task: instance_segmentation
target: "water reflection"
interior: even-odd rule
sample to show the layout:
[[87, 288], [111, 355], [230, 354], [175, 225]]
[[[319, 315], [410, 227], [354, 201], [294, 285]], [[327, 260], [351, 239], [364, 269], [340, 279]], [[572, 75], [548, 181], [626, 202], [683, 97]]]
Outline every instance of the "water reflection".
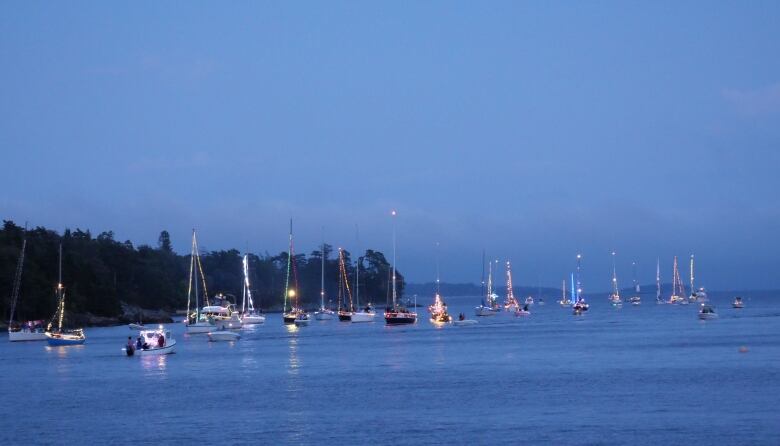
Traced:
[[298, 375], [298, 370], [300, 366], [299, 360], [297, 352], [298, 348], [298, 337], [291, 337], [289, 341], [289, 359], [288, 374], [293, 375]]
[[140, 358], [142, 362], [142, 367], [146, 375], [152, 375], [164, 377], [166, 376], [167, 362], [168, 355], [156, 355], [154, 356], [143, 356]]

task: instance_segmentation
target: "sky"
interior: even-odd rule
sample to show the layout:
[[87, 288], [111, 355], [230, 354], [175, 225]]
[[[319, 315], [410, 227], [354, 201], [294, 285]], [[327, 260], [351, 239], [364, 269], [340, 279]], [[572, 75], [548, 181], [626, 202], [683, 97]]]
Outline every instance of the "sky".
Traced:
[[296, 252], [311, 252], [323, 240], [352, 251], [369, 248], [392, 252], [392, 209], [396, 209], [397, 268], [412, 282], [434, 281], [438, 256], [442, 282], [479, 282], [483, 249], [489, 259], [512, 260], [515, 284], [558, 286], [575, 266], [575, 254], [582, 253], [584, 291], [609, 290], [614, 249], [619, 281], [628, 285], [634, 260], [641, 283], [654, 283], [656, 258], [661, 260], [662, 280], [670, 281], [672, 257], [697, 256], [697, 284], [716, 290], [780, 288], [774, 257], [780, 246], [780, 146], [780, 2], [616, 2], [301, 1], [297, 2], [5, 2], [0, 3], [0, 218], [56, 229], [114, 230], [117, 239], [155, 245], [161, 229], [170, 231], [175, 250], [188, 253], [191, 229], [197, 228], [202, 248], [277, 253], [286, 249], [289, 218], [294, 220]]

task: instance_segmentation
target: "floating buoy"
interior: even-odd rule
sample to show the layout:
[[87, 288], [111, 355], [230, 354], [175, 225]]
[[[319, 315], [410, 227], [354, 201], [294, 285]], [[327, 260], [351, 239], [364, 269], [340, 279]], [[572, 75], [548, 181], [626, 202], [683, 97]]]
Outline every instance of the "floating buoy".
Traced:
[[745, 346], [740, 346], [739, 351], [741, 353], [746, 353], [748, 352], [748, 348]]

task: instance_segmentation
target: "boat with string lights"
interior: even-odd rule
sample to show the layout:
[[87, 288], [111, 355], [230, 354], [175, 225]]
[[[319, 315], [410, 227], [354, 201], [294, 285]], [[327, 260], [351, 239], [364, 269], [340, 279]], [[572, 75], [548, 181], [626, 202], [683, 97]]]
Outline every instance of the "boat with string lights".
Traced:
[[240, 320], [242, 325], [252, 325], [263, 324], [265, 321], [265, 316], [257, 311], [254, 306], [249, 278], [249, 259], [248, 254], [244, 254], [242, 262], [244, 279], [243, 283], [242, 298], [242, 307], [240, 315]]
[[[395, 218], [397, 213], [394, 209], [391, 213], [393, 221], [393, 254], [392, 271], [391, 275], [392, 279], [392, 306], [386, 307], [384, 315], [385, 321], [387, 325], [397, 325], [414, 324], [417, 320], [417, 313], [408, 309], [399, 303], [396, 284], [396, 233]], [[416, 301], [415, 306], [416, 309]]]
[[609, 297], [609, 301], [613, 307], [622, 307], [623, 303], [622, 299], [620, 295], [618, 285], [616, 273], [616, 269], [615, 256], [616, 254], [613, 250], [612, 255], [612, 259], [613, 273], [611, 283], [612, 281], [612, 291]]
[[576, 315], [581, 315], [589, 310], [589, 304], [585, 301], [581, 280], [581, 263], [582, 255], [577, 253], [576, 260], [576, 289], [575, 286], [575, 277], [572, 275], [573, 298], [575, 302], [572, 306], [573, 314]]
[[744, 308], [744, 305], [742, 297], [736, 296], [732, 304], [732, 307], [736, 309], [740, 309]]
[[512, 313], [520, 309], [521, 307], [519, 303], [515, 297], [513, 292], [511, 278], [511, 268], [510, 261], [507, 260], [506, 264], [507, 284], [507, 288], [506, 297], [505, 301], [504, 306], [505, 311]]
[[351, 322], [354, 309], [351, 291], [347, 276], [344, 255], [342, 248], [338, 248], [339, 283], [338, 296], [338, 310], [337, 312], [339, 320], [343, 322]]
[[688, 300], [685, 296], [685, 290], [679, 272], [678, 265], [677, 256], [674, 256], [673, 267], [673, 274], [672, 293], [669, 299], [668, 303], [675, 305], [688, 305]]
[[[483, 294], [486, 292], [480, 305], [475, 308], [475, 316], [484, 317], [494, 316], [500, 312], [500, 307], [498, 304], [498, 295], [493, 292], [492, 271], [492, 266], [493, 262], [488, 262], [488, 277], [486, 290], [483, 286]], [[484, 278], [484, 257], [483, 259], [483, 280]]]
[[[296, 264], [294, 258], [293, 232], [292, 219], [290, 219], [289, 246], [287, 260], [287, 270], [285, 284], [283, 311], [283, 324], [295, 324], [296, 320], [303, 320], [305, 314], [305, 318], [308, 322], [308, 313], [300, 307], [298, 294], [296, 291], [298, 288], [298, 281]], [[305, 325], [309, 322], [298, 324], [296, 325]], [[291, 288], [291, 278], [293, 283]]]
[[[213, 317], [209, 317], [202, 313], [200, 305], [201, 295], [206, 308], [209, 306], [205, 277], [200, 259], [196, 235], [196, 231], [193, 229], [192, 236], [187, 304], [187, 315], [185, 321], [185, 330], [187, 334], [204, 334], [217, 329], [217, 327]], [[202, 295], [200, 289], [202, 284]]]
[[632, 279], [633, 289], [634, 295], [629, 298], [629, 302], [630, 302], [632, 306], [637, 306], [641, 305], [640, 286], [637, 280], [636, 267], [636, 263], [635, 260], [632, 264]]
[[176, 341], [172, 336], [171, 331], [166, 329], [161, 325], [154, 329], [146, 329], [139, 332], [138, 341], [134, 344], [130, 338], [128, 341], [128, 345], [123, 349], [127, 356], [154, 356], [165, 355], [174, 353]]
[[[50, 346], [62, 346], [79, 345], [84, 344], [86, 338], [82, 328], [73, 329], [63, 329], [63, 323], [65, 316], [65, 308], [66, 296], [64, 287], [62, 284], [62, 246], [60, 243], [59, 252], [59, 278], [57, 286], [57, 295], [58, 307], [52, 319], [47, 326], [45, 334], [47, 342]], [[53, 325], [56, 319], [56, 327]]]

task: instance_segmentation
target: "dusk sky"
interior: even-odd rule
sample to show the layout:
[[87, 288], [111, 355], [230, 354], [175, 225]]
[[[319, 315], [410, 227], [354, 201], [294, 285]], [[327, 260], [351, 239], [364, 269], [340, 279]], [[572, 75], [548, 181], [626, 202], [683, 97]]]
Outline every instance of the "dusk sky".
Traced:
[[491, 258], [512, 260], [516, 284], [558, 286], [574, 267], [576, 252], [583, 252], [585, 292], [610, 289], [611, 250], [617, 251], [619, 282], [629, 285], [632, 259], [638, 261], [641, 282], [654, 282], [656, 257], [660, 257], [664, 282], [670, 281], [672, 256], [680, 256], [687, 281], [687, 257], [697, 255], [699, 284], [717, 290], [780, 288], [776, 257], [780, 244], [780, 2], [315, 2], [145, 2], [1, 2], [0, 8], [0, 144], [3, 169], [0, 178], [0, 217], [35, 226], [114, 231], [118, 239], [155, 245], [161, 229], [170, 231], [176, 251], [187, 253], [191, 228], [197, 228], [201, 246], [209, 250], [232, 248], [275, 254], [286, 249], [288, 219], [294, 218], [297, 252], [311, 252], [322, 239], [355, 252], [358, 247], [391, 251], [391, 209], [397, 209], [398, 266], [411, 282], [434, 280], [437, 241], [443, 282], [479, 282], [483, 247]]

